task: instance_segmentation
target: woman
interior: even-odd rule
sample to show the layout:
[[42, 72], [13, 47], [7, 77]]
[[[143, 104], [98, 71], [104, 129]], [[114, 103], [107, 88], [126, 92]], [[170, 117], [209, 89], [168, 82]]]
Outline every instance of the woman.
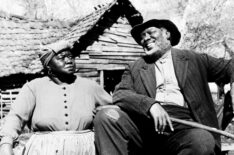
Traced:
[[[44, 77], [35, 79], [25, 84], [22, 88], [16, 100], [12, 106], [0, 133], [2, 137], [0, 145], [0, 154], [8, 155], [13, 154], [12, 143], [19, 135], [24, 125], [29, 123], [31, 124], [31, 128], [34, 132], [61, 131], [70, 131], [70, 132], [62, 132], [62, 139], [60, 138], [54, 139], [55, 135], [51, 136], [54, 138], [48, 138], [48, 136], [36, 136], [33, 141], [30, 138], [30, 144], [26, 145], [26, 152], [35, 151], [39, 154], [44, 154], [42, 151], [48, 143], [55, 144], [48, 150], [52, 150], [56, 154], [78, 154], [74, 150], [78, 142], [76, 140], [76, 132], [72, 132], [74, 135], [69, 134], [73, 131], [78, 131], [92, 129], [93, 111], [100, 105], [110, 104], [112, 100], [111, 96], [95, 82], [74, 75], [76, 67], [74, 57], [72, 53], [72, 48], [66, 41], [59, 41], [59, 42], [51, 44], [43, 48], [40, 58], [44, 68], [49, 75]], [[66, 148], [67, 153], [63, 150], [61, 150], [61, 146], [64, 150], [65, 145], [72, 146], [74, 142], [74, 148]], [[62, 145], [58, 145], [61, 141]]]

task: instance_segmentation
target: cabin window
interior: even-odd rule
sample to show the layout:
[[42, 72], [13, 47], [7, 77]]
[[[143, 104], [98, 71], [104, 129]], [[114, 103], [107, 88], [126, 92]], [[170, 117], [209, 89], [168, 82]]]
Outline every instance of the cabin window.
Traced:
[[103, 71], [103, 86], [106, 91], [111, 94], [112, 94], [114, 90], [116, 85], [121, 81], [122, 73], [123, 75], [124, 70], [107, 70]]

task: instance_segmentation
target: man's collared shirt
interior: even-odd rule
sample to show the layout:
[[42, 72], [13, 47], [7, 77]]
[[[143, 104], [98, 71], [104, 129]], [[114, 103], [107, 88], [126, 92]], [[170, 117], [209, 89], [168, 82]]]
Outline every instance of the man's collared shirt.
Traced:
[[171, 53], [171, 51], [169, 51], [163, 55], [160, 59], [155, 62], [155, 66], [156, 82], [156, 98], [155, 96], [156, 101], [162, 102], [161, 103], [162, 105], [169, 104], [183, 106], [185, 106], [185, 103], [184, 98], [178, 85], [178, 82], [176, 77], [173, 63]]

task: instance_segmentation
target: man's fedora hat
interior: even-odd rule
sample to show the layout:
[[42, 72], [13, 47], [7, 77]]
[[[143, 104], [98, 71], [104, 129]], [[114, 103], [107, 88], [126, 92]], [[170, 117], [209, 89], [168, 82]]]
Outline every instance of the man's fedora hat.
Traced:
[[152, 19], [152, 20], [147, 21], [141, 24], [134, 26], [131, 31], [131, 34], [137, 43], [140, 44], [141, 37], [141, 33], [147, 28], [152, 27], [163, 28], [167, 29], [170, 33], [171, 35], [171, 39], [170, 39], [172, 47], [178, 44], [180, 40], [181, 36], [181, 34], [177, 27], [174, 23], [169, 20], [162, 19], [160, 20], [156, 19]]

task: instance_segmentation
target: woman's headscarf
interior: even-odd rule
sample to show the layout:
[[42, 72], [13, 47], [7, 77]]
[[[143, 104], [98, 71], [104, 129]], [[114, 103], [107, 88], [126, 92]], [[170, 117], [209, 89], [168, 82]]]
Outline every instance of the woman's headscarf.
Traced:
[[41, 61], [44, 68], [48, 66], [49, 63], [54, 56], [61, 51], [66, 50], [72, 50], [72, 46], [68, 41], [60, 40], [62, 41], [57, 41], [57, 42], [46, 45], [44, 45], [41, 49], [41, 53], [39, 54], [40, 58]]

